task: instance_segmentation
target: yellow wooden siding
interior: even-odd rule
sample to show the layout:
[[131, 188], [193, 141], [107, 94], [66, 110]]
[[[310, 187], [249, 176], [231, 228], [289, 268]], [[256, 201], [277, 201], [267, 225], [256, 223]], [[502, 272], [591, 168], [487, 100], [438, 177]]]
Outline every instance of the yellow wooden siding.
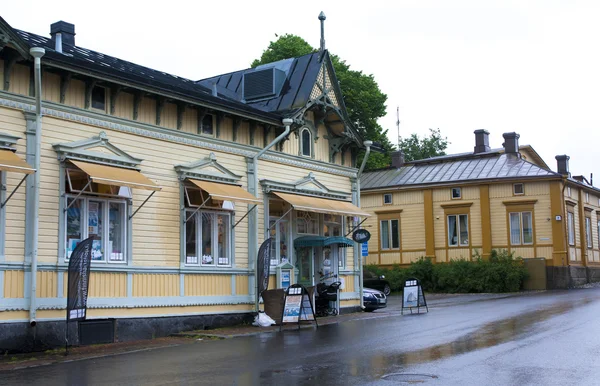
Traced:
[[418, 261], [418, 260], [426, 255], [426, 253], [425, 249], [419, 251], [402, 252], [402, 264], [409, 264], [412, 262]]
[[277, 288], [276, 277], [276, 275], [270, 275], [269, 278], [269, 287], [267, 288], [273, 289]]
[[354, 249], [352, 248], [345, 248], [346, 256], [346, 269], [349, 270], [353, 270], [354, 268]]
[[369, 252], [368, 256], [363, 258], [364, 264], [366, 265], [379, 264], [379, 253]]
[[[127, 297], [127, 273], [115, 273], [93, 272], [90, 274], [89, 291], [89, 297], [111, 298], [122, 297]], [[65, 284], [67, 283], [67, 276], [65, 273]], [[64, 294], [66, 294], [67, 290], [65, 285]]]
[[161, 120], [160, 125], [167, 128], [172, 129], [177, 129], [177, 107], [175, 103], [165, 102], [163, 110], [161, 116]]
[[436, 259], [436, 263], [447, 262], [447, 257], [446, 248], [436, 248], [435, 251]]
[[424, 208], [422, 204], [417, 205], [408, 205], [404, 206], [404, 209], [400, 215], [401, 241], [401, 249], [421, 249], [425, 250], [426, 242], [425, 237]]
[[536, 253], [537, 257], [546, 259], [546, 261], [552, 261], [553, 253], [553, 247], [551, 246], [538, 247], [536, 249]]
[[238, 128], [236, 143], [244, 144], [248, 145], [250, 144], [249, 137], [249, 122], [247, 121], [242, 121]]
[[24, 271], [12, 270], [6, 270], [4, 274], [4, 298], [24, 298]]
[[402, 263], [401, 256], [400, 252], [391, 252], [387, 253], [381, 253], [380, 256], [380, 264], [385, 265], [397, 264], [401, 264]]
[[157, 124], [156, 123], [156, 100], [152, 98], [143, 97], [140, 104], [138, 120], [141, 122], [153, 125]]
[[461, 195], [462, 199], [456, 200], [452, 200], [451, 196], [451, 192], [452, 188], [450, 187], [434, 189], [433, 192], [433, 202], [443, 202], [450, 201], [453, 203], [464, 201], [479, 200], [479, 186], [462, 186], [461, 189]]
[[[221, 119], [221, 122], [219, 132], [219, 138], [223, 140], [230, 141], [232, 141], [233, 137], [232, 133], [233, 123], [232, 119], [230, 117], [226, 117]], [[214, 132], [216, 133], [216, 122], [215, 120]]]
[[198, 134], [198, 113], [197, 109], [186, 107], [183, 118], [181, 130], [189, 133]]
[[[10, 75], [10, 81], [9, 92], [24, 95], [29, 95], [30, 83], [30, 68], [27, 66], [19, 64], [15, 64], [12, 68], [12, 71]], [[4, 79], [2, 77], [2, 82]]]
[[[29, 315], [28, 311], [2, 311], [4, 312], [0, 312], [0, 320], [6, 321], [17, 320], [21, 320], [28, 319]], [[62, 313], [64, 319], [64, 310]]]
[[130, 93], [124, 92], [120, 92], [117, 98], [115, 105], [115, 116], [126, 119], [132, 120], [133, 118], [134, 95]]
[[533, 247], [512, 247], [510, 252], [514, 252], [515, 257], [529, 258], [533, 258], [536, 257], [535, 254], [535, 248]]
[[57, 297], [57, 289], [58, 291], [57, 283], [58, 273], [49, 271], [38, 271], [36, 277], [37, 277], [36, 296], [40, 298], [52, 298]]
[[58, 103], [60, 102], [60, 86], [61, 80], [60, 75], [53, 73], [47, 72], [43, 72], [42, 77], [42, 100]]
[[[249, 276], [238, 275], [235, 277], [236, 287], [236, 295], [248, 295], [249, 293]], [[274, 288], [276, 287], [271, 287], [269, 284], [269, 288]]]
[[186, 273], [185, 278], [184, 292], [185, 296], [218, 296], [231, 295], [231, 276], [227, 275], [188, 274], [187, 274]]
[[132, 295], [135, 297], [150, 297], [173, 296], [179, 296], [179, 287], [180, 289], [179, 275], [175, 274], [133, 274], [132, 291]]
[[67, 91], [65, 94], [65, 104], [71, 106], [79, 108], [85, 108], [85, 84], [83, 81], [75, 79], [71, 79], [68, 86]]
[[355, 292], [354, 281], [355, 276], [349, 275], [344, 275], [340, 277], [343, 278], [344, 282], [344, 286], [345, 288], [341, 291], [346, 292]]
[[462, 259], [467, 260], [471, 260], [471, 253], [469, 248], [448, 248], [448, 257], [449, 261], [452, 260], [458, 260]]

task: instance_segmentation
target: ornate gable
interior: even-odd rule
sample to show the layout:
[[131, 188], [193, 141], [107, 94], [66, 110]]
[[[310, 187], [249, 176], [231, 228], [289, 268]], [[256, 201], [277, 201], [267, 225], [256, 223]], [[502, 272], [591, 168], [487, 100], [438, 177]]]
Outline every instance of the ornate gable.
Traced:
[[114, 166], [125, 167], [134, 169], [138, 169], [138, 166], [143, 160], [130, 155], [116, 146], [110, 143], [108, 138], [104, 132], [100, 132], [98, 136], [95, 136], [88, 139], [67, 143], [54, 144], [52, 148], [57, 152], [59, 160], [63, 161], [68, 159], [72, 159], [106, 164]]
[[16, 50], [23, 59], [30, 59], [29, 49], [29, 45], [22, 40], [19, 36], [13, 29], [5, 20], [0, 17], [0, 52], [5, 46], [9, 46]]
[[178, 174], [180, 179], [183, 180], [189, 178], [213, 181], [217, 181], [235, 184], [241, 179], [241, 176], [235, 174], [221, 164], [217, 162], [216, 157], [214, 153], [210, 153], [209, 157], [187, 164], [176, 165], [175, 169]]
[[325, 185], [317, 180], [312, 172], [305, 177], [293, 182], [283, 182], [263, 179], [260, 182], [263, 187], [263, 192], [268, 193], [275, 191], [284, 192], [328, 198], [340, 200], [347, 200], [351, 197], [349, 193], [331, 190]]

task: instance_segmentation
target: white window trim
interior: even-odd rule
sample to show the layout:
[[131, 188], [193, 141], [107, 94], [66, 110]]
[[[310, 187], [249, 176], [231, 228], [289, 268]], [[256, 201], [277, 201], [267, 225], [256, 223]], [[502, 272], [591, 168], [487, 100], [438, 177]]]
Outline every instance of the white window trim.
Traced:
[[576, 243], [575, 236], [575, 231], [574, 227], [575, 227], [574, 213], [572, 212], [567, 212], [567, 222], [568, 240], [568, 244], [571, 246], [576, 246], [575, 241]]
[[[519, 222], [520, 228], [519, 230], [520, 234], [520, 243], [517, 244], [512, 242], [511, 238], [509, 236], [509, 241], [510, 245], [518, 246], [519, 245], [534, 245], [534, 240], [533, 217], [533, 211], [524, 211], [520, 212], [509, 212], [509, 234], [512, 235], [512, 224], [510, 220], [510, 214], [518, 214], [520, 223]], [[523, 213], [530, 213], [531, 219], [532, 241], [527, 244], [524, 240], [524, 230]]]
[[592, 225], [592, 221], [591, 217], [586, 216], [585, 219], [585, 223], [586, 241], [586, 245], [588, 249], [593, 249], [593, 238]]
[[[455, 200], [462, 199], [462, 191], [461, 187], [453, 187], [455, 188], [451, 188], [451, 199]], [[454, 197], [454, 192], [456, 188], [458, 191], [458, 197]]]
[[[401, 250], [401, 240], [400, 219], [382, 219], [379, 223], [381, 250]], [[396, 221], [398, 224], [398, 240], [399, 242], [398, 247], [394, 247], [393, 244], [392, 221]], [[388, 223], [388, 242], [389, 248], [383, 248], [383, 232], [381, 231], [382, 227], [382, 223]]]
[[[525, 187], [523, 183], [517, 183], [513, 184], [513, 195], [525, 195]], [[520, 185], [522, 189], [521, 193], [516, 191], [516, 186], [519, 185]]]
[[[102, 213], [104, 225], [102, 238], [103, 244], [104, 256], [104, 260], [91, 260], [92, 264], [128, 264], [130, 256], [127, 255], [128, 247], [128, 236], [127, 232], [128, 226], [128, 221], [132, 221], [128, 217], [127, 210], [128, 204], [127, 199], [108, 198], [82, 194], [78, 197], [72, 194], [65, 194], [64, 201], [65, 209], [69, 204], [69, 199], [83, 200], [83, 208], [81, 222], [86, 225], [81, 229], [82, 241], [89, 237], [88, 220], [89, 222], [89, 200], [103, 202], [103, 208]], [[109, 233], [109, 203], [118, 203], [124, 205], [122, 224], [123, 232], [122, 236], [123, 242], [122, 248], [124, 256], [122, 260], [111, 260], [108, 255], [110, 252], [108, 251]], [[63, 257], [65, 262], [69, 262], [68, 251], [68, 237], [67, 210], [62, 213], [65, 232], [64, 237], [64, 255]]]
[[[469, 215], [465, 213], [466, 214], [453, 214], [447, 215], [447, 239], [448, 247], [453, 248], [464, 247], [468, 247], [470, 244], [469, 216]], [[456, 217], [457, 237], [457, 244], [455, 245], [451, 244], [450, 235], [450, 230], [449, 221], [450, 217]], [[461, 239], [460, 216], [467, 216], [467, 240], [468, 240], [466, 244], [461, 243]]]
[[[184, 265], [188, 267], [232, 268], [233, 264], [233, 256], [234, 256], [232, 247], [233, 233], [233, 229], [231, 227], [233, 217], [231, 211], [209, 209], [196, 211], [196, 209], [186, 207], [185, 213], [186, 217], [193, 213], [196, 220], [196, 256], [198, 260], [198, 263], [188, 263], [186, 252], [185, 250], [183, 251], [184, 257]], [[213, 264], [206, 264], [202, 263], [201, 222], [201, 217], [203, 213], [209, 213], [214, 214], [213, 224], [214, 224], [211, 234], [211, 251], [216, 251], [216, 255], [213, 254]], [[218, 260], [221, 256], [218, 256], [218, 234], [217, 215], [225, 215], [229, 217], [228, 222], [228, 240], [226, 241], [227, 247], [227, 254], [228, 264], [218, 264]], [[182, 230], [185, 241], [187, 228], [183, 225]]]
[[[385, 193], [383, 196], [383, 204], [386, 205], [393, 205], [393, 195], [390, 193]], [[389, 202], [386, 202], [386, 197], [389, 197]]]
[[[324, 234], [325, 226], [331, 225], [334, 226], [339, 226], [340, 230], [340, 236], [344, 237], [345, 221], [345, 216], [341, 215], [335, 215], [340, 218], [340, 222], [325, 221], [325, 214], [323, 217], [323, 236]], [[344, 269], [346, 266], [346, 255], [345, 248], [339, 247], [337, 252], [338, 258], [338, 269]], [[334, 252], [332, 250], [332, 256], [334, 256]], [[335, 237], [334, 235], [329, 237]]]
[[[291, 231], [290, 222], [288, 218], [281, 219], [277, 216], [269, 216], [269, 227], [272, 226], [271, 221], [280, 221], [274, 226], [275, 232], [275, 240], [271, 240], [276, 244], [275, 251], [275, 258], [271, 257], [270, 261], [271, 266], [278, 266], [281, 262], [281, 255], [279, 246], [281, 241], [281, 232], [279, 232], [279, 225], [284, 223], [287, 235], [287, 244], [288, 251], [287, 262], [291, 264], [291, 250], [294, 246], [290, 244], [292, 239], [291, 235]], [[270, 233], [270, 227], [268, 232]]]
[[[313, 136], [311, 132], [308, 128], [302, 128], [300, 132], [300, 155], [304, 157], [312, 157], [312, 146], [313, 148], [312, 141], [313, 141], [312, 136]], [[308, 155], [304, 154], [304, 139], [303, 141], [304, 132], [308, 132], [309, 138], [309, 148]]]

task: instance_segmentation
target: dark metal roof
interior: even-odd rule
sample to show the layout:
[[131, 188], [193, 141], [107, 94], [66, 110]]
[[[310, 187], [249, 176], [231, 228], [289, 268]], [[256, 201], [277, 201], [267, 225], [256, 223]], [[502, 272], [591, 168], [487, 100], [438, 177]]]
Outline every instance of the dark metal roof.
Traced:
[[47, 51], [42, 59], [44, 63], [64, 65], [70, 68], [78, 68], [83, 70], [87, 73], [102, 75], [112, 79], [120, 80], [129, 84], [135, 84], [172, 94], [179, 95], [184, 98], [195, 100], [202, 104], [206, 104], [212, 107], [221, 107], [242, 112], [272, 121], [280, 122], [282, 117], [277, 114], [272, 114], [262, 110], [258, 110], [250, 106], [231, 99], [224, 99], [212, 95], [212, 90], [205, 87], [195, 81], [173, 75], [129, 62], [88, 49], [68, 44], [63, 42], [62, 53], [55, 51], [54, 40], [21, 30], [15, 30], [21, 39], [31, 47], [42, 47]]
[[295, 58], [287, 59], [267, 64], [257, 67], [220, 75], [198, 81], [197, 83], [209, 89], [216, 85], [218, 94], [224, 97], [234, 99], [242, 103], [243, 99], [242, 92], [243, 75], [248, 72], [274, 67], [286, 72], [286, 80], [279, 94], [271, 98], [245, 103], [249, 106], [267, 112], [276, 112], [284, 115], [304, 107], [309, 100], [311, 92], [317, 79], [323, 60], [328, 53], [321, 55], [317, 52]]
[[519, 157], [512, 155], [500, 154], [492, 152], [488, 152], [486, 157], [479, 153], [475, 158], [471, 152], [471, 158], [467, 157], [468, 153], [430, 158], [413, 162], [399, 168], [391, 168], [366, 172], [361, 177], [361, 190], [414, 185], [439, 184], [502, 179], [552, 177], [561, 177], [558, 173], [540, 167]]

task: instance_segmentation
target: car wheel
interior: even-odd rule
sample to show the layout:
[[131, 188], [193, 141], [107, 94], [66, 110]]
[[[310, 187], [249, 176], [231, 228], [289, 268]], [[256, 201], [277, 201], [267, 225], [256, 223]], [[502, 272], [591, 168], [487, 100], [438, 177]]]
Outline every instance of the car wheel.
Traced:
[[391, 292], [391, 289], [389, 285], [387, 283], [384, 287], [383, 291], [386, 296], [389, 296]]
[[371, 308], [366, 308], [365, 307], [364, 312], [372, 312], [375, 310]]

